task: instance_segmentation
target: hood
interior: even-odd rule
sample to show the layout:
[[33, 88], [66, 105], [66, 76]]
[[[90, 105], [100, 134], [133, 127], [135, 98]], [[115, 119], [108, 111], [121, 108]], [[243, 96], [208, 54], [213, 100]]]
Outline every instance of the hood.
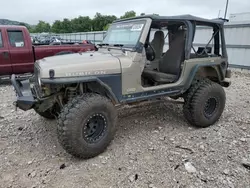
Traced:
[[49, 72], [52, 68], [55, 73], [55, 78], [60, 77], [67, 77], [82, 76], [93, 75], [114, 74], [121, 73], [121, 69], [119, 57], [123, 53], [117, 52], [112, 52], [112, 54], [108, 50], [104, 51], [94, 51], [79, 53], [62, 55], [49, 57], [40, 60], [35, 63], [39, 66], [40, 72], [40, 78], [49, 78]]

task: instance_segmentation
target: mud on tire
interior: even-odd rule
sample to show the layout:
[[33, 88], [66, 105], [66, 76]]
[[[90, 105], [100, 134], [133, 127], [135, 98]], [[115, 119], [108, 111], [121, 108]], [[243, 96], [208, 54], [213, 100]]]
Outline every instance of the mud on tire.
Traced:
[[224, 91], [223, 87], [218, 84], [207, 79], [202, 78], [202, 79], [195, 80], [188, 92], [187, 97], [186, 95], [185, 102], [183, 108], [183, 112], [185, 117], [189, 123], [195, 126], [200, 127], [207, 127], [217, 122], [222, 114], [225, 107], [226, 97], [225, 91]]
[[113, 139], [115, 134], [115, 128], [117, 121], [117, 114], [116, 110], [114, 106], [109, 99], [103, 96], [96, 94], [89, 93], [84, 95], [75, 97], [73, 100], [68, 102], [62, 110], [58, 118], [58, 138], [60, 143], [65, 150], [70, 154], [78, 158], [82, 158], [86, 159], [94, 157], [105, 151], [108, 146]]

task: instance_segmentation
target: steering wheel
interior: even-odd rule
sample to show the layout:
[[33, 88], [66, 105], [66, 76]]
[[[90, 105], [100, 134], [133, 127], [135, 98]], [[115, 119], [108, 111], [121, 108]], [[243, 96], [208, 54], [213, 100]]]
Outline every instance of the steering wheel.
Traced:
[[147, 43], [146, 46], [147, 46], [146, 49], [146, 54], [147, 60], [152, 61], [155, 59], [155, 50], [151, 44], [149, 43]]

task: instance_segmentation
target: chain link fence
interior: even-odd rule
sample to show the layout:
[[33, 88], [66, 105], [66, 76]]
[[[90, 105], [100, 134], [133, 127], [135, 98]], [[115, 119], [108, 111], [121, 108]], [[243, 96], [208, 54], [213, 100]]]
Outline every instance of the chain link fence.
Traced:
[[66, 42], [82, 42], [83, 40], [87, 40], [94, 44], [98, 44], [101, 43], [105, 35], [106, 31], [97, 31], [95, 32], [87, 32], [69, 33], [62, 33], [58, 34], [50, 33], [32, 33], [31, 36], [34, 37], [40, 38], [41, 37], [46, 37], [50, 38], [51, 37], [55, 37], [60, 39]]

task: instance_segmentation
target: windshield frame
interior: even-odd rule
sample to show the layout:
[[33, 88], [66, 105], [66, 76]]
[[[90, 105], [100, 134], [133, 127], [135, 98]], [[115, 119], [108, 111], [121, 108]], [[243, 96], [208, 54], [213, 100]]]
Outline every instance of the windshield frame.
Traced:
[[112, 23], [107, 31], [103, 40], [101, 44], [99, 45], [105, 44], [108, 42], [104, 40], [108, 37], [109, 31], [110, 33], [113, 28], [112, 27], [112, 26], [122, 24], [132, 24], [134, 23], [143, 24], [143, 27], [142, 27], [139, 35], [137, 41], [135, 41], [135, 43], [131, 45], [129, 44], [123, 44], [123, 46], [113, 46], [116, 44], [102, 45], [107, 47], [110, 48], [110, 47], [114, 48], [135, 49], [140, 41], [144, 32], [145, 28], [147, 25], [147, 19], [133, 19], [135, 20], [121, 21], [120, 21]]

